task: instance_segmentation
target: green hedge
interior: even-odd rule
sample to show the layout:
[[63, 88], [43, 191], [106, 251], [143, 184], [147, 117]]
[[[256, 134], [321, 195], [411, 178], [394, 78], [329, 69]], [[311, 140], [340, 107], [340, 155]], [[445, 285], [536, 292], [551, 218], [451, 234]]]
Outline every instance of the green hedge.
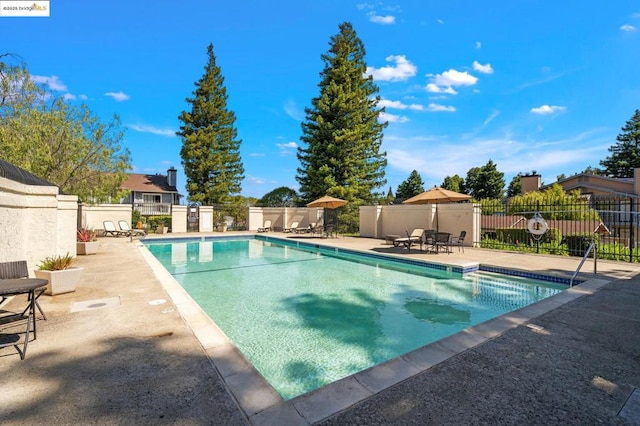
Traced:
[[[578, 256], [582, 257], [586, 252], [590, 244], [594, 242], [599, 244], [599, 235], [591, 233], [579, 233], [577, 234], [573, 234], [565, 235], [563, 239], [563, 243], [567, 245], [567, 248], [570, 255], [574, 256]], [[590, 257], [593, 257], [593, 250], [590, 254]]]
[[170, 229], [171, 227], [171, 215], [158, 215], [154, 216], [147, 216], [147, 226], [148, 232], [154, 232], [157, 227], [162, 224]]

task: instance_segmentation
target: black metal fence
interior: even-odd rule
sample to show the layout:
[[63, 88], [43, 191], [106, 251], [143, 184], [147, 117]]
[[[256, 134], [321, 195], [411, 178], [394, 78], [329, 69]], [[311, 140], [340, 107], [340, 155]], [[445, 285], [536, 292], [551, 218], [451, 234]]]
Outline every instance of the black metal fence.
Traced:
[[[575, 256], [583, 257], [591, 242], [595, 243], [598, 258], [632, 262], [640, 262], [640, 251], [638, 247], [638, 241], [640, 225], [640, 198], [631, 196], [592, 196], [569, 202], [563, 200], [556, 203], [521, 205], [516, 206], [509, 200], [502, 204], [494, 203], [482, 205], [481, 238], [477, 245], [481, 247], [528, 252]], [[542, 218], [544, 222], [535, 219], [537, 214]], [[543, 228], [544, 234], [535, 228]]]

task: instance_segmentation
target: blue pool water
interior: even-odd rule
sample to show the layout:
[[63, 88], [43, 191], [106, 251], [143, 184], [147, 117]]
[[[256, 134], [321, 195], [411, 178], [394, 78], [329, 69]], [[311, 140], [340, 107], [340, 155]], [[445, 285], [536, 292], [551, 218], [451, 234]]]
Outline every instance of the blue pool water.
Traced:
[[565, 289], [563, 285], [483, 273], [462, 274], [339, 253], [320, 253], [313, 249], [302, 249], [255, 239], [148, 243], [148, 248], [274, 388], [286, 399], [302, 394], [490, 319], [548, 297]]

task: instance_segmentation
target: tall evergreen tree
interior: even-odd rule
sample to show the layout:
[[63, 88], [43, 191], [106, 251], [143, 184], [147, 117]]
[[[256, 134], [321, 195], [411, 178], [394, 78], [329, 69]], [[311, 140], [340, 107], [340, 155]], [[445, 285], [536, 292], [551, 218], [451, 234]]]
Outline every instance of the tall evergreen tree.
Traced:
[[523, 175], [520, 171], [518, 174], [513, 177], [507, 189], [507, 197], [513, 197], [521, 194], [522, 190], [522, 184], [521, 179]]
[[372, 203], [384, 195], [375, 191], [385, 184], [384, 171], [386, 164], [386, 152], [380, 152], [384, 129], [388, 123], [379, 123], [378, 118], [385, 109], [377, 107], [380, 97], [372, 76], [366, 76], [365, 47], [350, 23], [341, 23], [339, 27], [339, 33], [331, 37], [329, 52], [320, 56], [324, 63], [319, 85], [320, 95], [311, 100], [312, 106], [305, 109], [305, 120], [302, 124], [302, 146], [298, 148], [297, 156], [301, 164], [297, 171], [296, 178], [300, 185], [300, 193], [303, 201], [308, 202], [326, 194], [347, 200], [349, 204], [342, 209], [341, 222], [348, 225], [351, 231], [357, 227], [357, 210], [360, 205]]
[[457, 174], [453, 176], [446, 176], [443, 181], [441, 187], [448, 190], [461, 193], [466, 193], [464, 185], [464, 179]]
[[604, 167], [604, 173], [608, 176], [616, 178], [626, 178], [633, 177], [634, 173], [634, 169], [640, 167], [640, 110], [635, 110], [633, 117], [627, 121], [620, 134], [616, 137], [617, 143], [609, 148], [610, 155], [604, 160], [600, 161], [600, 165]]
[[196, 88], [193, 93], [193, 98], [185, 99], [191, 106], [191, 112], [183, 111], [178, 118], [183, 124], [177, 134], [182, 140], [181, 156], [187, 181], [186, 188], [191, 201], [207, 204], [217, 204], [231, 201], [241, 190], [241, 182], [244, 177], [244, 170], [239, 150], [241, 142], [237, 137], [234, 112], [227, 110], [227, 101], [228, 97], [220, 67], [217, 66], [212, 43], [207, 48], [208, 60], [204, 75], [195, 84]]
[[490, 159], [485, 166], [479, 167], [475, 167], [469, 170], [465, 182], [465, 188], [468, 194], [473, 196], [474, 199], [479, 200], [490, 198], [493, 199], [499, 199], [503, 197], [505, 184], [504, 173], [498, 171], [496, 164]]
[[398, 187], [396, 191], [396, 200], [402, 201], [424, 192], [424, 183], [421, 177], [417, 171], [413, 170], [407, 179], [401, 183]]

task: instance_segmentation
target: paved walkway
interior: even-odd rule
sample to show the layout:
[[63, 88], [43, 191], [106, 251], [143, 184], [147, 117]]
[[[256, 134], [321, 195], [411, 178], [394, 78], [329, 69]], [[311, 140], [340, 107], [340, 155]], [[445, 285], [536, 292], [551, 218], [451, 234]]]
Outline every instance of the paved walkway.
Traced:
[[[192, 312], [172, 287], [164, 287], [167, 277], [146, 260], [146, 250], [124, 238], [102, 238], [99, 255], [78, 257], [77, 266], [84, 267], [83, 282], [74, 293], [39, 299], [49, 319], [38, 321], [38, 339], [30, 343], [24, 362], [12, 348], [0, 348], [0, 425], [45, 424], [367, 424], [640, 424], [640, 346], [640, 265], [599, 261], [596, 279], [563, 293], [562, 298], [475, 329], [425, 350], [397, 358], [394, 362], [284, 403], [273, 396], [228, 347], [200, 333], [212, 325]], [[580, 261], [575, 258], [526, 255], [465, 248], [465, 252], [433, 255], [384, 246], [381, 241], [362, 238], [314, 239], [313, 242], [464, 265], [477, 262], [569, 277]], [[579, 278], [594, 278], [592, 260], [587, 261]], [[12, 309], [24, 301], [15, 299], [2, 309]]]

